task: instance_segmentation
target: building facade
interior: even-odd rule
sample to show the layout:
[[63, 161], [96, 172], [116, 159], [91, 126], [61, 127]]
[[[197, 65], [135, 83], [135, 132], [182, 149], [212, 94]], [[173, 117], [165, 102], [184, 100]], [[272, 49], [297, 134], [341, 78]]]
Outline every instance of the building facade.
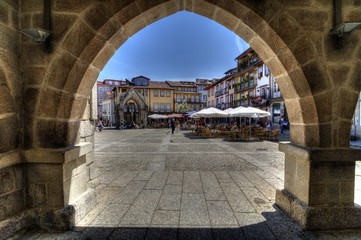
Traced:
[[[173, 102], [174, 96], [174, 89], [165, 82], [153, 81], [146, 77], [142, 76], [138, 76], [129, 81], [122, 85], [116, 88], [117, 94], [125, 93], [132, 88], [139, 94], [143, 97], [148, 107], [147, 111], [149, 114], [158, 113], [171, 113], [175, 111]], [[137, 114], [139, 114], [139, 104], [131, 98], [126, 102], [122, 111], [124, 112], [124, 120], [131, 121], [135, 121], [137, 118]], [[115, 102], [117, 101], [115, 98]]]
[[201, 109], [205, 109], [207, 106], [207, 92], [206, 88], [212, 84], [215, 79], [214, 80], [208, 79], [201, 79], [197, 78], [195, 84], [197, 88], [197, 93], [198, 91], [201, 95]]
[[184, 81], [166, 81], [166, 82], [174, 91], [174, 99], [173, 97], [174, 107], [175, 111], [177, 111], [177, 105], [186, 102], [188, 105], [191, 111], [199, 111], [201, 108], [201, 98], [202, 94], [198, 92], [197, 91], [197, 87], [195, 83], [196, 82]]
[[103, 99], [102, 110], [102, 118], [104, 122], [104, 123], [108, 123], [108, 120], [110, 124], [115, 125], [115, 111], [114, 98], [109, 98], [104, 100]]
[[98, 120], [103, 119], [103, 111], [104, 113], [103, 105], [103, 101], [107, 99], [111, 99], [113, 97], [111, 93], [112, 89], [116, 86], [120, 86], [126, 84], [126, 81], [121, 80], [105, 79], [105, 80], [101, 82], [97, 82], [97, 107], [98, 105], [97, 112]]

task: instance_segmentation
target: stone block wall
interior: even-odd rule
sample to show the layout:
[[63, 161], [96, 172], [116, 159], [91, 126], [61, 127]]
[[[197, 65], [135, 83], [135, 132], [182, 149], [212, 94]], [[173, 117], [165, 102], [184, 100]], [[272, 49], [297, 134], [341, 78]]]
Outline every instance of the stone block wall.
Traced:
[[25, 188], [26, 183], [25, 180], [25, 174], [21, 165], [18, 164], [13, 166], [7, 167], [0, 169], [0, 222], [5, 219], [15, 214], [19, 213], [26, 208], [25, 193], [26, 195]]
[[11, 1], [0, 1], [0, 222], [5, 219], [19, 213], [27, 207], [26, 196], [26, 179], [25, 172], [23, 168], [21, 157], [18, 150], [23, 144], [22, 134], [23, 130], [22, 125], [22, 83], [19, 58], [21, 48], [20, 33], [18, 32], [19, 26], [19, 1], [13, 0]]

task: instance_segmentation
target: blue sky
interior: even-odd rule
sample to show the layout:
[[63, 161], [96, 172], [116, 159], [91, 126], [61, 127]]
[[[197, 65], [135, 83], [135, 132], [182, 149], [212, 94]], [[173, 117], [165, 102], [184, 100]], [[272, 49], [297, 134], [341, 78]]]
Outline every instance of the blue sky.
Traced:
[[189, 81], [193, 81], [197, 78], [219, 78], [224, 76], [224, 72], [237, 66], [234, 59], [241, 53], [249, 47], [245, 41], [226, 28], [212, 20], [190, 12], [182, 11], [153, 23], [140, 31], [127, 40], [116, 52], [104, 68], [98, 77], [98, 81], [102, 81], [105, 79], [116, 79], [120, 80], [129, 79], [141, 75], [148, 77], [152, 80], [161, 81], [171, 80], [176, 81], [184, 80]]

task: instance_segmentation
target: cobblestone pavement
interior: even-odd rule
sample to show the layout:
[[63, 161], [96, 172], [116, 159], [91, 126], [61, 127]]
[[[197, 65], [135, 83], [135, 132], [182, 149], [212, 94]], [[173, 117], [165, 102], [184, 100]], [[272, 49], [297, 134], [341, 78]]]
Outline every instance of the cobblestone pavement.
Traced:
[[359, 239], [361, 232], [350, 231], [334, 232], [330, 231], [316, 232], [304, 232], [298, 225], [275, 206], [275, 189], [283, 188], [284, 164], [284, 154], [278, 151], [278, 143], [266, 141], [246, 142], [235, 142], [227, 141], [223, 138], [207, 139], [199, 138], [183, 130], [171, 135], [167, 129], [142, 129], [138, 130], [106, 130], [96, 133], [96, 168], [92, 170], [90, 186], [96, 189], [98, 205], [81, 220], [73, 231], [62, 233], [35, 233], [30, 236], [39, 239], [185, 239], [330, 239]]

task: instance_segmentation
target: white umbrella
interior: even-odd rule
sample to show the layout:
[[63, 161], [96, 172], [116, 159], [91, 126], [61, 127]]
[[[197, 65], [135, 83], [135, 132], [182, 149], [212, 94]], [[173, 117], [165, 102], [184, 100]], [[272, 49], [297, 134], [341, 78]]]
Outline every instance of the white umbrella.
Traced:
[[246, 117], [250, 118], [249, 121], [249, 129], [251, 133], [251, 118], [260, 118], [270, 116], [270, 113], [266, 111], [261, 110], [257, 108], [249, 107], [246, 108], [241, 106], [229, 112], [229, 115], [235, 117]]
[[222, 117], [227, 117], [229, 116], [228, 113], [225, 112], [216, 108], [210, 107], [211, 108], [204, 109], [198, 112], [191, 115], [192, 118], [196, 118], [203, 117], [207, 118]]
[[245, 117], [256, 118], [260, 118], [270, 116], [270, 113], [266, 111], [261, 110], [257, 108], [250, 107], [244, 108], [246, 107], [239, 107], [229, 112], [229, 115], [233, 117]]
[[168, 117], [164, 115], [154, 114], [153, 115], [149, 115], [148, 117], [154, 119], [168, 119]]
[[223, 111], [227, 113], [228, 113], [234, 110], [234, 108], [229, 108], [225, 110]]

